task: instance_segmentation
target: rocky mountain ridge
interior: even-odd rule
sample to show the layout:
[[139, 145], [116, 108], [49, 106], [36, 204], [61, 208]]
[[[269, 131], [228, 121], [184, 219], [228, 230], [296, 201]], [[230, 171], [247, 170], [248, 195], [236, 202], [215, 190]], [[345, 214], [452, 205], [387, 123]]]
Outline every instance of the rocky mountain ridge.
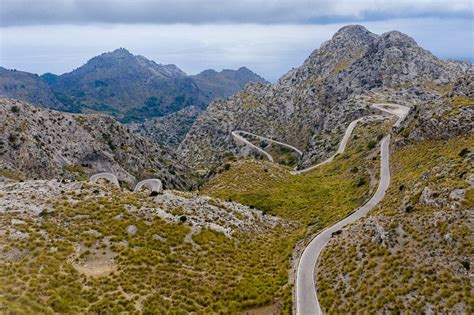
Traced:
[[195, 106], [188, 106], [174, 113], [171, 113], [166, 116], [148, 119], [141, 123], [131, 123], [127, 125], [130, 129], [145, 136], [149, 137], [155, 140], [159, 143], [175, 148], [180, 144], [187, 134], [199, 115], [202, 113], [203, 109]]
[[0, 99], [0, 150], [2, 175], [19, 179], [37, 179], [58, 178], [83, 179], [94, 173], [101, 172], [112, 172], [122, 181], [131, 185], [139, 179], [154, 177], [158, 178], [164, 182], [165, 187], [172, 188], [189, 189], [193, 184], [192, 172], [178, 162], [170, 150], [153, 142], [149, 139], [134, 133], [116, 121], [113, 117], [98, 114], [84, 115], [63, 113], [47, 109], [36, 108], [26, 103], [15, 100]]
[[473, 67], [469, 63], [442, 61], [417, 45], [413, 39], [406, 35], [397, 31], [376, 35], [359, 25], [351, 25], [342, 28], [328, 41], [324, 43], [309, 56], [302, 66], [291, 70], [273, 85], [251, 84], [235, 95], [225, 100], [214, 101], [198, 119], [178, 149], [179, 154], [194, 165], [201, 167], [212, 164], [219, 164], [226, 153], [239, 154], [239, 149], [234, 143], [230, 134], [232, 130], [244, 130], [294, 145], [304, 152], [300, 166], [307, 166], [327, 157], [337, 144], [346, 125], [352, 120], [369, 112], [368, 105], [374, 102], [390, 101], [411, 106], [417, 103], [436, 99], [449, 90], [456, 79]]

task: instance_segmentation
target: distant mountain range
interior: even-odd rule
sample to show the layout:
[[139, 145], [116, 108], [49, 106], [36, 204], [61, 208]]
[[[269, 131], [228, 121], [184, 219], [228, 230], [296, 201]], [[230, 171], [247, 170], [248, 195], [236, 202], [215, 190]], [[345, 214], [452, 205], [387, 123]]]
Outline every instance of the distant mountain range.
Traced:
[[0, 68], [0, 97], [14, 98], [26, 101], [36, 105], [64, 111], [80, 113], [95, 112], [105, 112], [113, 115], [123, 122], [142, 121], [147, 118], [163, 116], [180, 110], [189, 106], [195, 106], [204, 110], [212, 100], [228, 97], [244, 87], [248, 82], [256, 82], [267, 83], [263, 78], [244, 67], [237, 70], [225, 70], [218, 72], [211, 70], [207, 70], [195, 75], [189, 76], [175, 65], [167, 65], [159, 64], [142, 56], [133, 55], [123, 47], [112, 52], [102, 54], [91, 59], [84, 65], [68, 73], [58, 75], [47, 73], [40, 76], [25, 72]]

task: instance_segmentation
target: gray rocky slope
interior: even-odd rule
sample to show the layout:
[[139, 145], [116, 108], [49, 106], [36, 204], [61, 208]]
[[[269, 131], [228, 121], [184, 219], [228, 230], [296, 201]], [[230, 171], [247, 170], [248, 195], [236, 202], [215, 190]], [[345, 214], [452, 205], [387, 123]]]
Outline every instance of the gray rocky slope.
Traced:
[[153, 139], [159, 143], [175, 148], [180, 144], [196, 120], [198, 116], [202, 113], [203, 109], [195, 106], [190, 106], [182, 109], [177, 112], [169, 114], [165, 116], [148, 119], [141, 123], [131, 123], [126, 125], [135, 132], [142, 134]]
[[165, 187], [185, 189], [191, 187], [193, 182], [189, 170], [180, 164], [172, 153], [166, 148], [157, 144], [145, 137], [133, 133], [110, 116], [97, 114], [86, 115], [61, 113], [53, 110], [34, 107], [21, 101], [0, 99], [0, 168], [2, 175], [24, 179], [71, 178], [81, 177], [85, 179], [91, 174], [99, 172], [113, 172], [119, 179], [132, 185], [137, 180], [150, 177], [156, 177], [164, 182]]
[[469, 63], [442, 61], [420, 46], [410, 37], [397, 31], [377, 35], [358, 25], [351, 25], [342, 28], [330, 39], [313, 52], [301, 66], [288, 72], [273, 85], [257, 84], [250, 84], [243, 90], [228, 99], [213, 102], [198, 119], [178, 149], [178, 154], [197, 167], [204, 168], [221, 162], [226, 153], [231, 152], [239, 154], [239, 149], [231, 138], [231, 130], [244, 130], [294, 145], [304, 152], [300, 166], [307, 166], [327, 157], [336, 146], [345, 128], [350, 121], [367, 113], [369, 104], [378, 101], [395, 101], [403, 104], [410, 105], [436, 99], [451, 88], [456, 79], [473, 67]]
[[454, 84], [452, 90], [442, 97], [417, 107], [409, 118], [408, 123], [404, 132], [408, 140], [413, 141], [439, 139], [448, 139], [456, 136], [467, 135], [472, 135], [474, 132], [474, 71], [471, 71], [465, 75], [459, 78]]

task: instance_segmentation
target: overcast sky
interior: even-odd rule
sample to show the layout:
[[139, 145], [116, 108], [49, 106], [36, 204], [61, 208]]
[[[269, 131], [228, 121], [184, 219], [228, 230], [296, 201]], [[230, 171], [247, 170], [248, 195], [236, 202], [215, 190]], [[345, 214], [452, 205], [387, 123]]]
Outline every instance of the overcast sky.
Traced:
[[273, 82], [292, 67], [300, 65], [309, 54], [341, 27], [347, 24], [361, 24], [377, 34], [396, 29], [408, 34], [422, 46], [442, 58], [461, 58], [472, 59], [474, 55], [474, 20], [472, 0], [431, 1], [333, 0], [232, 0], [48, 0], [0, 0], [0, 66], [38, 73], [51, 72], [58, 74], [68, 72], [84, 63], [95, 55], [121, 47], [161, 63], [174, 63], [190, 75], [208, 68], [219, 69], [246, 66]]

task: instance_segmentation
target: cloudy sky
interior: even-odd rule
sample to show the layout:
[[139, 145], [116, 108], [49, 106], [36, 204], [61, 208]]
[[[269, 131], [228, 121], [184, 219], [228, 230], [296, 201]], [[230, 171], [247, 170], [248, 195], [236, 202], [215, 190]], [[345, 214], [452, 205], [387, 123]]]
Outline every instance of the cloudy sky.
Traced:
[[348, 24], [362, 24], [372, 32], [379, 33], [397, 29], [411, 36], [422, 46], [442, 58], [457, 58], [472, 59], [474, 55], [474, 17], [472, 0], [429, 1], [425, 0], [283, 0], [74, 0], [0, 0], [0, 66], [38, 73], [51, 72], [60, 74], [78, 67], [95, 55], [121, 47], [161, 63], [174, 63], [188, 73], [193, 74], [208, 68], [219, 69], [246, 66], [272, 81], [293, 67], [300, 65], [309, 54], [341, 27]]

